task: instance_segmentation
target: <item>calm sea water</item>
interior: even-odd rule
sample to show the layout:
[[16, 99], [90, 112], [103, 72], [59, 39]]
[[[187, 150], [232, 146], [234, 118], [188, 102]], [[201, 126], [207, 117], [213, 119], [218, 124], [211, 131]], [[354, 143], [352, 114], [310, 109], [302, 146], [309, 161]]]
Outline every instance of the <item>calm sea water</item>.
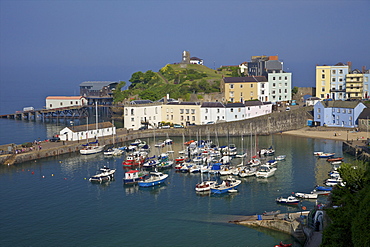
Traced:
[[[254, 229], [229, 223], [228, 221], [241, 219], [243, 215], [259, 214], [265, 211], [278, 210], [285, 212], [299, 211], [299, 207], [292, 207], [277, 205], [274, 200], [280, 196], [287, 196], [293, 192], [310, 192], [316, 184], [321, 184], [331, 167], [325, 160], [319, 160], [311, 154], [318, 150], [332, 152], [342, 155], [341, 142], [280, 135], [258, 137], [258, 146], [263, 147], [275, 146], [276, 154], [287, 154], [287, 159], [279, 164], [275, 176], [268, 179], [247, 178], [243, 180], [238, 193], [218, 196], [199, 195], [194, 192], [194, 185], [201, 181], [201, 175], [176, 173], [173, 169], [168, 171], [169, 177], [164, 186], [143, 189], [136, 186], [124, 186], [122, 180], [125, 171], [122, 167], [123, 157], [105, 158], [102, 153], [84, 157], [78, 154], [69, 154], [11, 166], [0, 166], [1, 208], [0, 246], [228, 246], [273, 246], [281, 241], [300, 246], [291, 236], [279, 232], [262, 229]], [[20, 143], [38, 138], [42, 139], [60, 129], [54, 124], [0, 119], [1, 129], [1, 140], [3, 144], [12, 142]], [[115, 180], [104, 184], [92, 184], [88, 180], [103, 164], [117, 169]], [[241, 148], [241, 138], [218, 138], [220, 144], [234, 143]], [[173, 149], [175, 153], [182, 148], [182, 138], [173, 138], [174, 142]], [[317, 202], [305, 200], [302, 204], [310, 210]], [[243, 147], [250, 150], [250, 137], [244, 137]], [[154, 139], [145, 140], [153, 145]], [[325, 201], [325, 197], [320, 197], [319, 201]]]

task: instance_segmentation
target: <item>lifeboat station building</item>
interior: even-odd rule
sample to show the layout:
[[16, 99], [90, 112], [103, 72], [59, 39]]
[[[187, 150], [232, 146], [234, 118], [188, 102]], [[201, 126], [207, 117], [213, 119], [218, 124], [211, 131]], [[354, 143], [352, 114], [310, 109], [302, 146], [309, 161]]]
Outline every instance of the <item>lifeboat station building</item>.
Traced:
[[87, 101], [85, 97], [79, 96], [48, 96], [46, 99], [46, 104], [45, 108], [48, 109], [53, 109], [66, 107], [77, 106], [83, 106], [87, 105]]
[[110, 122], [102, 122], [102, 123], [95, 124], [97, 123], [92, 124], [75, 126], [71, 127], [66, 127], [61, 130], [59, 136], [60, 140], [65, 141], [74, 141], [92, 139], [97, 139], [98, 137], [111, 136], [115, 135], [116, 133], [116, 127]]

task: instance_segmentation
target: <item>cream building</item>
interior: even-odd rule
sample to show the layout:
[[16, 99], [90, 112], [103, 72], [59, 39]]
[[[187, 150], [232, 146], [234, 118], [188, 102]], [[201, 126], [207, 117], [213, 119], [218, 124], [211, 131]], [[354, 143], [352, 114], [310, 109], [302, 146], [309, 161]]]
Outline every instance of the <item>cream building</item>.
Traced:
[[162, 105], [162, 121], [171, 123], [172, 124], [182, 124], [180, 125], [186, 126], [192, 124], [200, 125], [201, 123], [200, 112], [201, 106], [199, 102], [172, 102]]
[[325, 65], [321, 66], [316, 66], [316, 97], [323, 99], [343, 100], [346, 99], [346, 75], [350, 69], [352, 63], [348, 62], [348, 64], [339, 63], [333, 66], [329, 66]]
[[76, 106], [82, 106], [87, 105], [87, 100], [82, 96], [48, 96], [46, 99], [46, 104], [45, 108], [47, 109], [51, 109], [67, 107]]
[[124, 127], [127, 129], [138, 130], [140, 127], [157, 128], [162, 120], [162, 103], [154, 103], [148, 100], [136, 100], [138, 101], [133, 101], [129, 104], [124, 106]]
[[222, 82], [221, 89], [223, 91], [226, 101], [231, 103], [238, 102], [243, 102], [248, 100], [252, 100], [259, 99], [258, 94], [258, 83], [267, 82], [266, 77], [262, 76], [249, 76], [247, 77], [225, 77]]

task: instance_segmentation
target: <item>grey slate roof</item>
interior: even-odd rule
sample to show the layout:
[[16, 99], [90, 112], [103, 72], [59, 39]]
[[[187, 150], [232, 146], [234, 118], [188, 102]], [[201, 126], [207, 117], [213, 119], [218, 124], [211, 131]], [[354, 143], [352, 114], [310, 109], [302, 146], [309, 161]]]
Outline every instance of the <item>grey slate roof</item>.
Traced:
[[353, 109], [361, 102], [355, 101], [343, 101], [339, 100], [337, 101], [322, 101], [323, 106], [326, 108], [348, 108]]
[[263, 102], [259, 101], [245, 101], [244, 104], [246, 106], [253, 106], [260, 105], [264, 105]]
[[225, 77], [224, 80], [225, 83], [235, 83], [252, 82], [268, 82], [268, 81], [265, 76], [249, 76], [247, 77]]
[[[74, 131], [72, 132], [79, 132], [89, 130], [96, 130], [96, 125], [94, 122], [94, 124], [84, 125], [80, 125], [71, 127], [67, 127], [72, 130]], [[102, 123], [98, 123], [98, 129], [108, 128], [113, 127], [113, 124], [110, 122], [100, 122]]]
[[361, 113], [358, 118], [359, 119], [370, 119], [370, 108], [365, 108]]
[[166, 105], [198, 105], [201, 103], [197, 102], [170, 102]]
[[149, 100], [134, 100], [129, 103], [131, 104], [149, 104], [154, 102], [150, 100]]
[[117, 82], [111, 81], [85, 81], [80, 84], [80, 87], [91, 87], [90, 90], [101, 90], [103, 87], [108, 86], [111, 84], [118, 84]]
[[242, 103], [229, 103], [224, 106], [227, 108], [240, 107], [244, 107], [246, 106]]
[[220, 102], [203, 102], [201, 106], [201, 107], [208, 108], [223, 108], [225, 107], [224, 104], [223, 104]]

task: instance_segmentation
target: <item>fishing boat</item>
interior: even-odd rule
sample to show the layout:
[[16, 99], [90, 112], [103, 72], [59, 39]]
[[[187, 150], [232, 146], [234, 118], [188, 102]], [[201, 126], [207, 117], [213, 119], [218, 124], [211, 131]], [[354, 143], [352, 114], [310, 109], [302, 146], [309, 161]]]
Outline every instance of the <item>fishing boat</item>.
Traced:
[[141, 187], [150, 187], [158, 185], [164, 183], [164, 181], [168, 178], [168, 174], [165, 174], [161, 172], [156, 171], [154, 172], [150, 172], [149, 177], [143, 180], [138, 182], [138, 185]]
[[292, 205], [297, 204], [301, 201], [300, 200], [293, 196], [288, 196], [287, 198], [281, 197], [280, 197], [275, 200], [277, 203], [286, 204]]
[[148, 177], [148, 172], [144, 171], [136, 170], [130, 170], [125, 173], [125, 177], [123, 179], [124, 184], [134, 184], [139, 182], [137, 181], [141, 181]]
[[198, 192], [210, 191], [210, 189], [214, 187], [217, 183], [216, 181], [203, 181], [203, 182], [196, 184], [195, 189]]
[[307, 199], [317, 199], [318, 195], [319, 194], [315, 193], [311, 192], [312, 193], [295, 193], [295, 196], [300, 198]]
[[229, 178], [227, 179], [222, 181], [222, 183], [214, 186], [215, 187], [211, 188], [211, 193], [218, 194], [222, 194], [227, 192], [230, 190], [235, 189], [241, 184], [241, 180], [238, 180], [233, 178]]
[[273, 168], [268, 165], [261, 165], [259, 169], [256, 173], [256, 177], [259, 178], [266, 178], [270, 177], [274, 175], [276, 170], [277, 170], [277, 168]]
[[132, 154], [127, 156], [125, 161], [123, 162], [123, 166], [130, 167], [128, 166], [141, 165], [144, 163], [145, 159], [145, 155], [142, 153], [138, 153], [136, 154]]
[[281, 241], [279, 244], [274, 246], [275, 247], [290, 247], [294, 244], [285, 244]]
[[334, 153], [323, 153], [317, 156], [320, 158], [329, 158], [334, 156], [336, 154]]

